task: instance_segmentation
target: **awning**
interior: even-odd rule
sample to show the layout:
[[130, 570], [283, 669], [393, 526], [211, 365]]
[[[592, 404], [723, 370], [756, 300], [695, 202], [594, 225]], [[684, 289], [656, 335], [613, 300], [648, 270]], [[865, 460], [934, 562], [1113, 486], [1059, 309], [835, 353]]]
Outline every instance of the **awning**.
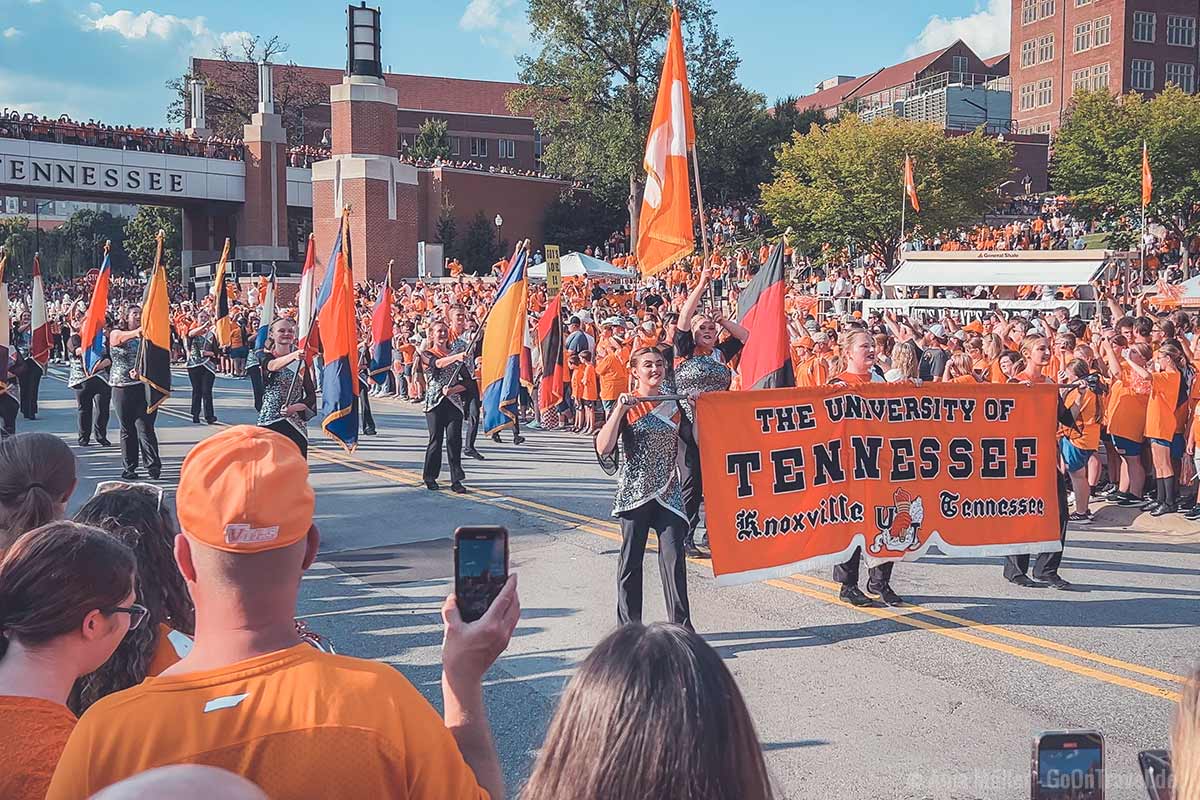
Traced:
[[[622, 269], [602, 260], [576, 252], [572, 252], [561, 257], [560, 262], [561, 276], [566, 277], [578, 277], [582, 276], [616, 278], [632, 278], [636, 276], [634, 272]], [[546, 265], [542, 263], [529, 268], [528, 274], [530, 278], [546, 279]]]
[[900, 267], [884, 281], [884, 286], [948, 286], [952, 287], [1048, 285], [1055, 286], [1083, 286], [1092, 282], [1112, 260], [1115, 254], [1100, 250], [1079, 250], [1075, 251], [975, 251], [906, 253]]

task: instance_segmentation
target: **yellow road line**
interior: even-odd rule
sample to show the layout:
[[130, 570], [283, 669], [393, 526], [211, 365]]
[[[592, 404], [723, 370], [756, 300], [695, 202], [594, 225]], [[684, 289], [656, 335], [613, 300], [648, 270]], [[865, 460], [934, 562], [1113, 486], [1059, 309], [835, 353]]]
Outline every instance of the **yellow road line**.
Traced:
[[[1180, 693], [1003, 642], [997, 642], [957, 628], [938, 625], [919, 618], [925, 616], [982, 632], [1163, 681], [1182, 684], [1184, 677], [986, 623], [980, 623], [944, 612], [917, 605], [908, 605], [903, 612], [880, 608], [854, 606], [839, 599], [835, 593], [805, 587], [790, 581], [800, 581], [827, 589], [839, 589], [839, 584], [803, 574], [794, 574], [788, 580], [770, 579], [763, 582], [767, 585], [835, 605], [977, 646], [1172, 701], [1178, 701]], [[535, 501], [503, 494], [486, 489], [473, 488], [470, 495], [449, 495], [461, 500], [477, 502], [484, 498], [522, 507], [533, 516], [552, 522], [571, 521], [579, 529], [613, 541], [621, 541], [618, 527], [612, 523]], [[372, 476], [416, 487], [424, 484], [419, 474], [406, 469], [379, 464], [352, 454], [314, 446], [309, 453], [323, 462], [343, 465]], [[190, 416], [164, 407], [161, 412], [189, 421]], [[711, 568], [711, 562], [706, 559], [688, 559], [694, 563]]]

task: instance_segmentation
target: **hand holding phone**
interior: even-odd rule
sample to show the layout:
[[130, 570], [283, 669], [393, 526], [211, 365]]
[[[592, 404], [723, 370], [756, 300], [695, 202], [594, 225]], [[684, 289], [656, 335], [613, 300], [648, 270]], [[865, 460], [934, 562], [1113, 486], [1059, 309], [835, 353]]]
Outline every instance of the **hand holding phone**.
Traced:
[[1104, 800], [1104, 736], [1098, 731], [1045, 732], [1036, 737], [1033, 745], [1031, 795], [1032, 800]]
[[457, 529], [454, 534], [455, 593], [460, 614], [463, 620], [469, 623], [481, 618], [503, 588], [508, 578], [508, 531], [502, 526], [465, 526]]

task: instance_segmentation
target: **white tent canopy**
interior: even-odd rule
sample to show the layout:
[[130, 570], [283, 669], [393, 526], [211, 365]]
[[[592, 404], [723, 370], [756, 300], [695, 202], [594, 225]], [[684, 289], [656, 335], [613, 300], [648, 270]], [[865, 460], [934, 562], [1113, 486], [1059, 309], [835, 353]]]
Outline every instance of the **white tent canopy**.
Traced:
[[1114, 261], [1128, 256], [1104, 250], [1064, 250], [1060, 251], [1005, 251], [909, 252], [904, 254], [902, 264], [884, 282], [885, 287], [942, 286], [952, 287], [1045, 285], [1058, 286], [1086, 286]]
[[[560, 262], [561, 273], [563, 277], [571, 277], [632, 278], [636, 276], [634, 272], [622, 269], [602, 260], [576, 252], [572, 252], [561, 257]], [[546, 275], [546, 264], [542, 263], [529, 268], [528, 274], [530, 278], [545, 279]]]

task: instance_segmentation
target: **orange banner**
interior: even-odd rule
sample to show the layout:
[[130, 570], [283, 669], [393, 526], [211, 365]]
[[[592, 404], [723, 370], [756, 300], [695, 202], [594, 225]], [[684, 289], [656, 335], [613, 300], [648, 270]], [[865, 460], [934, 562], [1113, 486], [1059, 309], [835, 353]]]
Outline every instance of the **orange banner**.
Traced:
[[698, 427], [707, 522], [714, 572], [720, 584], [739, 584], [842, 562], [861, 546], [868, 563], [919, 558], [932, 544], [948, 555], [1009, 555], [1060, 550], [1057, 498], [1056, 389], [1052, 386], [876, 384], [702, 394], [698, 402]]

